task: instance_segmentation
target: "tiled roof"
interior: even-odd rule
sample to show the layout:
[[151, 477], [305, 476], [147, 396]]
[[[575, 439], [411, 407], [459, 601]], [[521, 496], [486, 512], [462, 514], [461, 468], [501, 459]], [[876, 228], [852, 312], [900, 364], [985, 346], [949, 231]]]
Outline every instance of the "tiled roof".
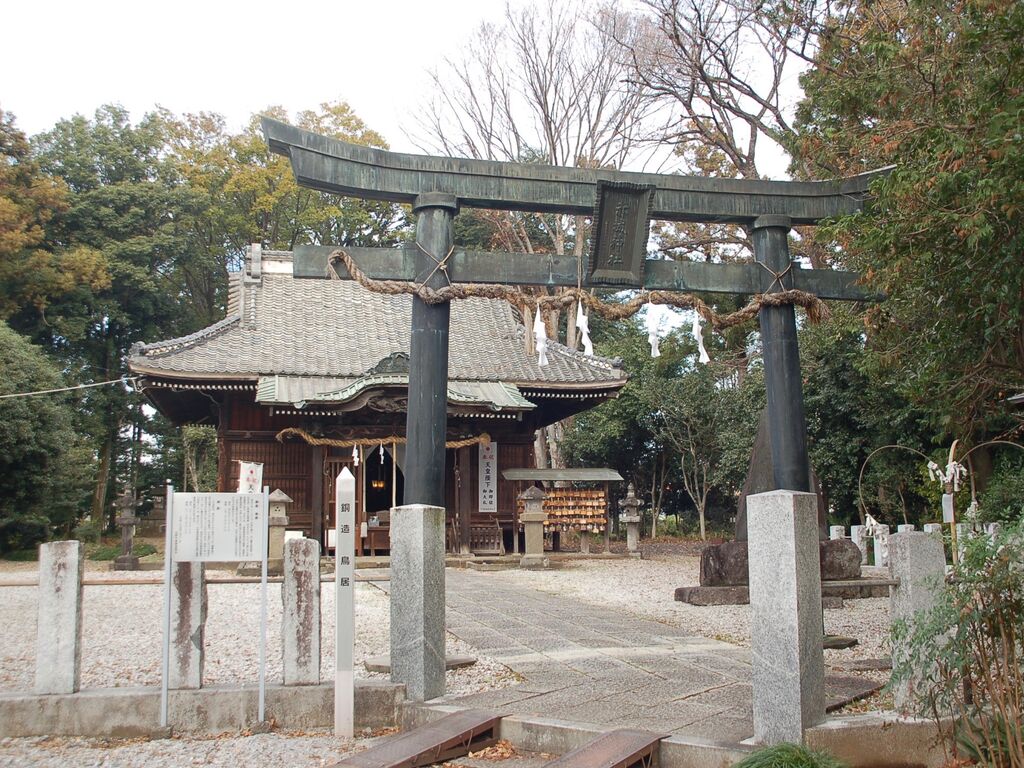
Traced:
[[[244, 275], [231, 284], [242, 289], [228, 303], [237, 313], [190, 336], [133, 347], [129, 363], [134, 372], [176, 378], [256, 378], [276, 375], [357, 380], [375, 368], [383, 359], [399, 352], [408, 353], [410, 341], [411, 297], [382, 295], [366, 290], [353, 281], [294, 279], [291, 274], [264, 272], [258, 281]], [[449, 360], [449, 380], [502, 382], [536, 388], [619, 388], [627, 378], [615, 361], [589, 356], [549, 341], [547, 366], [539, 367], [536, 355], [526, 354], [523, 341], [526, 331], [510, 305], [500, 300], [472, 299], [452, 302]]]

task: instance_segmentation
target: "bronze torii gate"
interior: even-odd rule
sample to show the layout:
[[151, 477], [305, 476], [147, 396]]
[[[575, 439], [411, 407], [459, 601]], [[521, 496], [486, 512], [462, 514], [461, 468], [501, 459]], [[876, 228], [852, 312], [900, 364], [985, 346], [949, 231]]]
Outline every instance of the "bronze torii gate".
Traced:
[[[792, 269], [787, 237], [792, 225], [806, 225], [861, 210], [871, 181], [885, 169], [839, 181], [800, 182], [726, 179], [635, 173], [403, 154], [360, 146], [309, 132], [269, 118], [262, 118], [263, 131], [272, 151], [288, 156], [299, 185], [346, 196], [411, 204], [416, 215], [416, 245], [402, 248], [345, 248], [369, 278], [414, 281], [436, 289], [451, 283], [496, 283], [575, 287], [583, 273], [582, 286], [750, 294], [799, 289], [822, 298], [857, 301], [874, 298], [856, 285], [855, 272]], [[449, 303], [428, 304], [416, 295], [413, 299], [404, 504], [443, 506], [448, 364]], [[761, 306], [760, 315], [775, 489], [808, 491], [809, 468], [794, 305]], [[581, 271], [576, 257], [453, 250], [452, 221], [460, 207], [594, 216], [592, 253]], [[668, 221], [737, 223], [752, 230], [755, 264], [717, 264], [645, 260], [651, 218]], [[294, 268], [295, 277], [325, 278], [332, 246], [296, 248]], [[334, 266], [340, 278], [349, 278], [348, 270]], [[449, 253], [444, 274], [436, 267]]]

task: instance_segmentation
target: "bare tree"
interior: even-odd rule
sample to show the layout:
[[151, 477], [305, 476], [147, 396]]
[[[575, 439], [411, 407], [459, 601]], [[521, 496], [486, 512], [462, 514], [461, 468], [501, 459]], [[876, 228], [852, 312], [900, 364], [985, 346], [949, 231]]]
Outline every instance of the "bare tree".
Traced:
[[[671, 113], [663, 139], [674, 142], [689, 171], [703, 175], [757, 179], [763, 176], [758, 164], [770, 151], [782, 156], [795, 133], [791, 114], [799, 97], [798, 74], [812, 61], [824, 19], [832, 18], [831, 1], [805, 0], [778, 4], [769, 0], [640, 0], [646, 9], [631, 36], [617, 41], [628, 54], [636, 84]], [[751, 257], [749, 234], [738, 227], [718, 225], [663, 226], [660, 249], [672, 257], [727, 261]], [[795, 245], [795, 253], [808, 257], [815, 267], [823, 266], [824, 255], [804, 243]]]
[[[434, 93], [420, 135], [411, 137], [425, 150], [475, 158], [593, 168], [619, 168], [651, 151], [642, 145], [643, 124], [655, 106], [642, 83], [628, 76], [631, 66], [620, 43], [632, 41], [639, 30], [639, 20], [604, 7], [593, 11], [586, 2], [547, 1], [515, 10], [507, 5], [503, 25], [483, 24], [458, 58], [446, 59], [442, 67], [431, 74]], [[584, 255], [589, 226], [584, 216], [486, 212], [478, 215], [494, 227], [493, 247], [518, 252]], [[537, 466], [563, 466], [559, 446], [564, 427], [557, 423], [537, 437]], [[567, 316], [565, 343], [574, 349], [578, 343], [574, 312]], [[558, 339], [560, 323], [556, 312], [544, 317], [549, 337]], [[521, 307], [525, 319], [530, 313]]]

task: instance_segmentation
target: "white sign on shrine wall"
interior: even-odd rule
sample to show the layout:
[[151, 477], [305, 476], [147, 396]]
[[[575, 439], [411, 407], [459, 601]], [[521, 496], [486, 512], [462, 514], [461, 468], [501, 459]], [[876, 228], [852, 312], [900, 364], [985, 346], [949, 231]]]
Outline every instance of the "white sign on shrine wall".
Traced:
[[480, 443], [479, 448], [479, 512], [497, 512], [497, 479], [498, 446], [496, 442]]
[[258, 561], [263, 558], [264, 538], [264, 498], [262, 494], [234, 493], [174, 493], [174, 521], [172, 541], [173, 560], [177, 562], [221, 562]]

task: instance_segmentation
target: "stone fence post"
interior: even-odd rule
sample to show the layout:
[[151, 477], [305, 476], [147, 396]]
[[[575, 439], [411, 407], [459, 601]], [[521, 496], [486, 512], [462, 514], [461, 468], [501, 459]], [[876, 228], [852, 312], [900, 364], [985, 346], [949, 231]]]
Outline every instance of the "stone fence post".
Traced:
[[886, 524], [877, 524], [872, 527], [874, 563], [875, 567], [888, 565], [889, 557], [889, 547], [888, 543], [890, 535], [890, 527]]
[[866, 526], [862, 525], [853, 525], [851, 528], [851, 539], [861, 551], [861, 565], [867, 565], [867, 545], [865, 539], [866, 533]]
[[306, 537], [285, 542], [283, 551], [282, 618], [283, 684], [288, 685], [315, 685], [320, 683], [321, 647], [321, 588], [319, 568], [320, 547], [318, 541]]
[[[890, 588], [890, 613], [892, 622], [902, 620], [910, 624], [918, 614], [933, 608], [944, 586], [945, 568], [945, 555], [943, 540], [934, 534], [919, 532], [905, 532], [889, 536], [889, 563], [890, 575], [893, 580], [898, 580], [899, 584]], [[916, 686], [920, 679], [919, 675], [902, 681], [893, 689], [895, 709], [902, 713], [909, 714], [913, 704]], [[892, 652], [893, 667], [897, 667], [906, 657], [908, 649], [893, 647]]]
[[84, 548], [80, 541], [62, 541], [42, 544], [39, 550], [39, 572], [36, 659], [34, 691], [40, 694], [65, 694], [77, 692], [80, 686], [82, 621], [82, 582], [84, 567]]
[[204, 642], [207, 607], [207, 592], [204, 562], [177, 562], [173, 564], [171, 591], [170, 662], [168, 674], [168, 689], [197, 689], [202, 687], [204, 660]]

